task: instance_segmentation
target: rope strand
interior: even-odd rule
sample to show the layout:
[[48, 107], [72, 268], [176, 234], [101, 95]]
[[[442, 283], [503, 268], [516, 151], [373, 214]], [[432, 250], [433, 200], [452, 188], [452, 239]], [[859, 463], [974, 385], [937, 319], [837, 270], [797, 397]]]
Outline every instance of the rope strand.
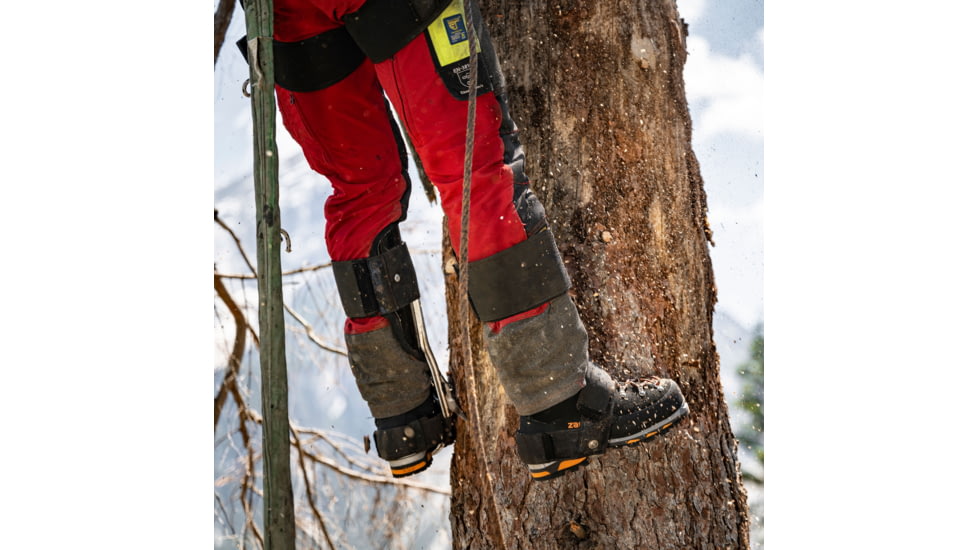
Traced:
[[462, 333], [462, 360], [465, 373], [472, 420], [468, 425], [477, 443], [486, 479], [500, 539], [504, 549], [509, 547], [503, 532], [502, 518], [490, 475], [485, 443], [481, 433], [481, 417], [475, 390], [476, 386], [469, 333], [469, 307], [467, 291], [468, 283], [468, 249], [472, 166], [474, 146], [478, 75], [477, 35], [473, 18], [472, 0], [464, 0], [464, 16], [469, 45], [469, 71], [468, 104], [463, 179], [463, 192], [461, 220], [459, 289], [458, 296], [458, 317]]

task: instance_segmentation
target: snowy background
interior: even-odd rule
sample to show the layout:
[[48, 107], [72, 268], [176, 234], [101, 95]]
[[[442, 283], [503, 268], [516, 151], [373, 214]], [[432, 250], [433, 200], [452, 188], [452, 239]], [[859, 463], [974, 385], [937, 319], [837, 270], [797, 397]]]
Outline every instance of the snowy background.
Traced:
[[[693, 37], [704, 37], [711, 51], [689, 56], [689, 79], [699, 59], [743, 60], [721, 34], [747, 45], [764, 36], [764, 71], [764, 300], [766, 387], [765, 540], [777, 548], [962, 548], [972, 543], [978, 481], [973, 473], [974, 392], [978, 379], [974, 347], [978, 301], [973, 219], [978, 190], [974, 161], [978, 143], [978, 80], [974, 75], [976, 5], [946, 0], [927, 3], [864, 1], [838, 5], [770, 1], [764, 10], [764, 35], [738, 25], [759, 6], [679, 0]], [[245, 110], [225, 109], [244, 77], [211, 65], [213, 4], [180, 1], [167, 6], [109, 0], [101, 3], [23, 2], [5, 5], [3, 116], [4, 250], [2, 263], [3, 357], [0, 410], [3, 434], [5, 544], [14, 547], [72, 547], [84, 542], [107, 548], [196, 548], [214, 543], [214, 440], [209, 420], [214, 394], [206, 363], [216, 363], [211, 265], [222, 260], [211, 215], [220, 190], [248, 168], [213, 169], [226, 162]], [[721, 309], [747, 325], [758, 305], [736, 308], [733, 276], [717, 264]], [[696, 151], [704, 165], [712, 155], [740, 158], [737, 147], [704, 150], [699, 140], [709, 123], [694, 104]], [[705, 169], [713, 224], [718, 227], [723, 182]], [[741, 240], [726, 238], [712, 251], [717, 262]], [[753, 169], [743, 164], [731, 175], [748, 186]], [[760, 266], [759, 258], [738, 251], [735, 263]]]
[[[688, 98], [693, 121], [694, 150], [700, 162], [708, 198], [710, 220], [716, 246], [711, 249], [719, 297], [715, 318], [715, 338], [721, 358], [721, 372], [728, 399], [736, 394], [740, 385], [734, 369], [747, 359], [753, 329], [763, 322], [763, 131], [762, 108], [763, 58], [763, 4], [756, 1], [680, 0], [680, 15], [689, 23], [688, 56], [685, 74]], [[214, 206], [250, 251], [254, 249], [254, 206], [252, 174], [250, 102], [240, 91], [248, 69], [232, 43], [245, 32], [243, 15], [238, 7], [214, 74]], [[357, 392], [345, 358], [316, 348], [297, 327], [289, 336], [290, 417], [296, 424], [344, 433], [357, 439], [373, 431], [371, 416]], [[329, 182], [309, 169], [299, 147], [278, 123], [282, 224], [291, 237], [292, 253], [283, 253], [283, 271], [316, 265], [328, 260], [323, 242], [322, 203], [331, 191]], [[413, 191], [408, 218], [400, 227], [416, 263], [431, 343], [444, 369], [448, 361], [443, 279], [440, 256], [442, 214], [438, 205], [427, 202], [412, 164]], [[334, 346], [344, 348], [341, 310], [329, 271], [285, 278], [283, 299], [313, 325], [318, 335]], [[449, 548], [448, 497], [433, 494], [416, 512], [431, 529], [417, 529], [408, 548]], [[215, 263], [220, 274], [248, 272], [227, 232], [215, 226]], [[215, 386], [225, 366], [234, 328], [223, 308], [216, 308]], [[425, 482], [448, 488], [449, 451], [437, 456], [433, 467], [416, 478]], [[216, 441], [215, 477], [228, 470], [235, 457], [232, 442]], [[221, 516], [215, 516], [215, 548], [233, 548], [235, 538]], [[253, 407], [260, 410], [257, 393], [258, 363], [256, 354], [248, 354], [244, 369], [252, 385]], [[229, 290], [255, 309], [258, 297], [253, 283], [228, 284]], [[345, 544], [364, 546], [369, 542], [348, 525], [342, 529]], [[761, 511], [761, 486], [749, 486], [753, 506]], [[362, 506], [353, 498], [338, 505], [341, 512]], [[731, 407], [734, 425], [746, 423], [746, 417]], [[298, 326], [287, 314], [287, 326]], [[224, 487], [226, 501], [233, 487]], [[758, 463], [749, 465], [762, 475]]]

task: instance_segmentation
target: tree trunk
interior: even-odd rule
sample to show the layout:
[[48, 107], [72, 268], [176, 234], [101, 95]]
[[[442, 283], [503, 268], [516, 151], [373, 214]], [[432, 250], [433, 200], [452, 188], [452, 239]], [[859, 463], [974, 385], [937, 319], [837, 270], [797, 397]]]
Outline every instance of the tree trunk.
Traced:
[[[474, 384], [467, 380], [457, 353], [452, 353], [452, 367], [463, 407], [472, 421], [472, 395], [477, 395], [482, 443], [473, 440], [471, 425], [460, 421], [452, 468], [452, 523], [454, 548], [525, 549], [567, 548], [680, 549], [748, 548], [749, 515], [723, 392], [711, 326], [716, 293], [708, 246], [712, 238], [706, 218], [706, 199], [698, 164], [691, 148], [691, 126], [683, 83], [686, 29], [672, 0], [645, 2], [509, 1], [485, 0], [482, 11], [493, 36], [508, 85], [511, 105], [527, 155], [527, 172], [546, 210], [575, 287], [571, 292], [589, 332], [591, 358], [618, 379], [653, 374], [676, 379], [690, 404], [691, 415], [668, 433], [639, 446], [611, 450], [582, 469], [552, 481], [533, 482], [515, 452], [516, 412], [507, 400], [486, 355], [476, 321], [469, 324], [474, 353]], [[456, 311], [457, 277], [447, 275], [452, 350], [459, 350], [460, 331]]]

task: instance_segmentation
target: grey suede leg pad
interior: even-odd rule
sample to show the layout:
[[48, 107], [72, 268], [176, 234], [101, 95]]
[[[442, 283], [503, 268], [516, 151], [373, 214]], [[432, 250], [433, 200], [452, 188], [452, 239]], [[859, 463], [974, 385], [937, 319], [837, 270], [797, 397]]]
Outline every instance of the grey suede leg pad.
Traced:
[[428, 396], [431, 385], [428, 365], [408, 354], [397, 341], [390, 326], [360, 334], [347, 334], [346, 339], [350, 363], [358, 387], [374, 418], [383, 418], [405, 413], [422, 404]]
[[496, 368], [502, 385], [520, 415], [531, 415], [553, 406], [577, 393], [585, 385], [584, 376], [588, 363], [588, 337], [575, 305], [569, 296], [565, 294], [553, 300], [547, 310], [542, 314], [507, 325], [496, 335], [486, 325], [483, 329], [489, 355]]

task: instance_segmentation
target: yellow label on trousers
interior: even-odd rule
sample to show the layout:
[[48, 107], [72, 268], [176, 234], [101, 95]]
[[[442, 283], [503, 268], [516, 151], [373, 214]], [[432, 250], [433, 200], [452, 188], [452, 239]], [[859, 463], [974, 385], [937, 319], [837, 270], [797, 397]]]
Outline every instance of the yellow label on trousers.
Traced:
[[[462, 0], [453, 0], [451, 3], [427, 29], [437, 56], [438, 64], [442, 67], [469, 57], [468, 33], [465, 25]], [[478, 52], [478, 42], [476, 44]]]

